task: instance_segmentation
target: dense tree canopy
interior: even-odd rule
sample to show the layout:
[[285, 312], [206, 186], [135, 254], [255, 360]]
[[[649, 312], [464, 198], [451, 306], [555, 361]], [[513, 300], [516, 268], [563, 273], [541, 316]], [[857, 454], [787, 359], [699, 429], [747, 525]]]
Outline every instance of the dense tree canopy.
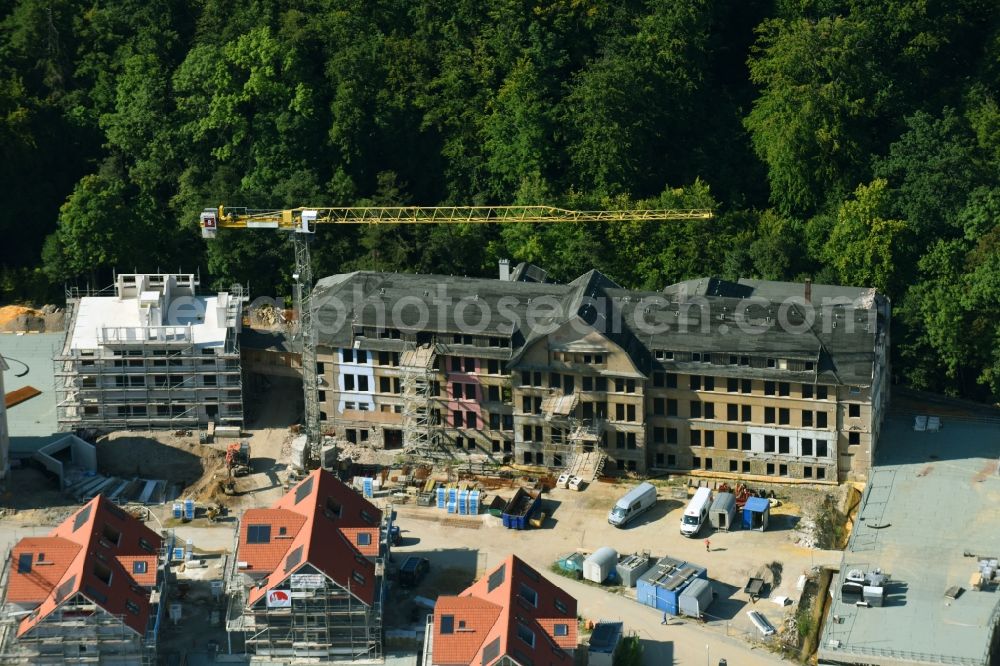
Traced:
[[258, 206], [546, 202], [575, 207], [712, 206], [718, 214], [711, 222], [561, 226], [346, 228], [317, 235], [314, 256], [318, 275], [362, 268], [478, 275], [493, 274], [498, 257], [537, 262], [564, 280], [594, 266], [627, 286], [651, 288], [705, 274], [877, 286], [894, 300], [895, 375], [913, 385], [991, 401], [1000, 397], [1000, 5], [991, 0], [778, 0], [766, 4], [735, 0], [321, 0], [258, 2], [227, 0], [13, 0], [0, 11], [0, 191], [3, 195], [0, 298], [42, 301], [57, 298], [64, 282], [108, 282], [112, 270], [198, 269], [211, 284], [249, 283], [253, 293], [288, 294], [291, 270], [288, 241], [266, 233], [222, 233], [216, 243], [204, 244], [196, 226], [200, 209], [219, 204]]

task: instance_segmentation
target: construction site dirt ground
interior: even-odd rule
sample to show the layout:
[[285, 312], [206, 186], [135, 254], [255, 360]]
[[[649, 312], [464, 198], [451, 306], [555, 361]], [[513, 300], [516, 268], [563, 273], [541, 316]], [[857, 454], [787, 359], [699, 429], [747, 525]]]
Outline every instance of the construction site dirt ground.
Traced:
[[[752, 609], [762, 612], [779, 629], [794, 612], [795, 605], [779, 606], [767, 600], [782, 597], [798, 599], [797, 580], [817, 567], [839, 564], [840, 550], [820, 550], [799, 546], [802, 511], [818, 511], [827, 492], [846, 493], [846, 489], [797, 487], [777, 489], [786, 498], [772, 510], [768, 531], [719, 532], [706, 525], [694, 540], [679, 534], [679, 524], [685, 504], [673, 487], [662, 485], [657, 506], [621, 530], [607, 523], [607, 511], [633, 485], [596, 482], [581, 493], [557, 488], [544, 496], [543, 510], [550, 515], [540, 529], [517, 531], [503, 528], [498, 518], [482, 515], [480, 528], [465, 528], [438, 509], [404, 505], [395, 506], [402, 539], [392, 556], [396, 567], [410, 554], [430, 559], [430, 572], [449, 572], [445, 577], [428, 576], [417, 590], [392, 589], [387, 607], [398, 606], [392, 617], [398, 622], [412, 621], [415, 594], [433, 599], [440, 593], [455, 593], [453, 582], [472, 580], [513, 552], [579, 598], [579, 614], [586, 619], [621, 619], [630, 630], [642, 625], [659, 626], [660, 613], [635, 601], [635, 590], [584, 584], [555, 574], [551, 569], [556, 560], [575, 551], [590, 552], [607, 545], [624, 554], [648, 550], [655, 559], [666, 555], [706, 567], [718, 596], [708, 613], [710, 622], [697, 628], [706, 635], [698, 638], [702, 647], [709, 636], [731, 645], [730, 660], [736, 662], [739, 651], [749, 651], [757, 634], [745, 612]], [[768, 598], [752, 604], [742, 590], [750, 576], [763, 577], [769, 585]], [[652, 654], [666, 655], [654, 646]], [[649, 664], [669, 662], [646, 660]]]
[[[223, 493], [222, 483], [228, 476], [225, 464], [226, 445], [240, 440], [224, 439], [201, 445], [197, 431], [115, 431], [97, 440], [98, 473], [126, 478], [136, 477], [166, 480], [170, 497], [194, 499], [201, 510], [192, 526], [209, 525], [203, 508], [213, 505], [222, 505], [229, 517], [238, 516], [244, 508], [270, 505], [284, 493], [289, 473], [288, 463], [292, 433], [291, 428], [298, 420], [297, 412], [301, 404], [301, 387], [289, 381], [286, 385], [279, 380], [270, 386], [267, 399], [248, 396], [248, 401], [254, 401], [253, 419], [244, 430], [244, 438], [251, 444], [251, 473], [236, 480], [235, 495]], [[59, 491], [55, 479], [30, 464], [14, 469], [6, 490], [0, 493], [0, 517], [21, 525], [55, 526], [79, 506]], [[150, 507], [162, 527], [174, 527], [179, 523], [171, 518], [172, 502]]]
[[65, 313], [62, 309], [52, 305], [45, 305], [38, 308], [21, 305], [2, 305], [0, 309], [0, 331], [7, 332], [53, 332], [63, 330]]
[[[246, 508], [269, 506], [286, 491], [290, 471], [289, 466], [290, 444], [293, 434], [291, 428], [297, 422], [301, 401], [301, 386], [290, 380], [273, 379], [266, 396], [245, 396], [252, 419], [244, 429], [243, 439], [250, 443], [251, 455], [250, 474], [235, 479], [235, 494], [227, 495], [223, 489], [223, 483], [228, 477], [225, 461], [226, 446], [240, 440], [224, 439], [199, 447], [203, 463], [200, 475], [188, 480], [180, 490], [179, 497], [194, 499], [200, 508], [220, 504], [231, 519], [238, 516]], [[191, 442], [175, 443], [168, 437], [160, 441], [170, 448], [192, 451], [199, 446], [192, 447]], [[165, 525], [173, 525], [169, 506], [163, 506], [160, 515]], [[192, 526], [209, 524], [200, 511]]]
[[[230, 638], [225, 630], [226, 605], [224, 596], [216, 596], [212, 588], [212, 581], [222, 580], [227, 559], [225, 553], [208, 553], [196, 551], [194, 561], [200, 565], [195, 567], [181, 566], [175, 568], [176, 582], [168, 591], [169, 604], [181, 603], [181, 618], [177, 623], [165, 616], [158, 646], [161, 663], [169, 663], [172, 656], [178, 656], [191, 652], [228, 651]], [[242, 642], [237, 642], [233, 647], [234, 651], [242, 650]]]

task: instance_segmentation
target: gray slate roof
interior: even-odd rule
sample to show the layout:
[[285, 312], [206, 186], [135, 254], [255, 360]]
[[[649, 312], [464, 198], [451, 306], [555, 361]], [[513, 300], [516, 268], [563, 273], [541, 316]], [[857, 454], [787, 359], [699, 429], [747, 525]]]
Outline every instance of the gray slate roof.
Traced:
[[[871, 383], [876, 342], [888, 329], [888, 301], [870, 289], [811, 284], [811, 303], [805, 303], [803, 284], [756, 280], [726, 281], [715, 277], [684, 281], [658, 292], [626, 290], [594, 269], [566, 284], [430, 275], [360, 272], [331, 276], [318, 281], [313, 294], [321, 346], [351, 347], [356, 328], [399, 328], [404, 339], [421, 331], [507, 337], [511, 338], [511, 365], [515, 365], [524, 348], [567, 322], [596, 329], [627, 351], [643, 374], [658, 369], [729, 376], [766, 376], [803, 381], [866, 386]], [[813, 362], [809, 372], [768, 369], [760, 362], [753, 367], [695, 362], [676, 354], [674, 360], [655, 360], [654, 350], [708, 354], [778, 358]]]

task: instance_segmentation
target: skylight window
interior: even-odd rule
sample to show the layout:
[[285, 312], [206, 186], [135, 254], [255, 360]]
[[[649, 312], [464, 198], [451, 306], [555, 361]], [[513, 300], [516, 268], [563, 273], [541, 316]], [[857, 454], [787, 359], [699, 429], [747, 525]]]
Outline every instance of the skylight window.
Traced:
[[291, 571], [301, 563], [303, 552], [303, 546], [299, 546], [290, 553], [286, 559], [285, 570], [286, 573]]
[[534, 607], [537, 607], [538, 603], [538, 597], [537, 592], [522, 582], [519, 588], [519, 595]]
[[250, 524], [247, 529], [247, 544], [268, 544], [270, 541], [270, 537], [271, 525]]
[[295, 495], [295, 502], [296, 504], [312, 493], [314, 477], [311, 477], [297, 487]]
[[74, 532], [88, 522], [91, 512], [91, 507], [92, 506], [88, 505], [78, 513], [74, 521], [73, 530]]
[[505, 573], [506, 565], [503, 565], [495, 571], [489, 576], [488, 583], [488, 591], [492, 591], [504, 583], [505, 579]]

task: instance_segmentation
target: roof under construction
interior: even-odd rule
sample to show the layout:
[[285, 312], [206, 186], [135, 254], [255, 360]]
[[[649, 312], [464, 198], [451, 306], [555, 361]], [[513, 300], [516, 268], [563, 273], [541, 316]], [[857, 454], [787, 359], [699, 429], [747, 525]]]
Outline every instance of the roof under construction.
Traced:
[[514, 555], [509, 555], [503, 562], [457, 596], [440, 596], [435, 604], [432, 648], [434, 664], [492, 664], [502, 655], [509, 655], [519, 663], [542, 665], [573, 664], [570, 653], [577, 645], [576, 600]]
[[24, 538], [14, 546], [6, 596], [7, 602], [34, 611], [20, 621], [17, 632], [18, 638], [28, 634], [74, 595], [82, 595], [111, 615], [120, 616], [124, 624], [139, 635], [145, 635], [152, 610], [148, 589], [156, 586], [161, 537], [102, 496], [99, 495], [45, 536]]
[[[872, 382], [876, 346], [887, 331], [889, 303], [872, 289], [751, 280], [728, 281], [713, 277], [674, 284], [659, 292], [626, 290], [597, 271], [590, 271], [567, 284], [431, 275], [357, 272], [326, 277], [318, 282], [313, 297], [317, 310], [318, 344], [330, 348], [352, 347], [356, 336], [390, 329], [401, 340], [414, 339], [419, 333], [460, 334], [505, 338], [510, 342], [502, 350], [484, 346], [482, 355], [501, 357], [515, 365], [525, 349], [561, 326], [570, 324], [595, 329], [626, 351], [642, 374], [657, 369], [798, 381], [802, 382], [867, 386]], [[780, 367], [764, 361], [768, 355], [800, 363], [794, 367]], [[376, 336], [378, 344], [391, 348], [393, 336]], [[716, 358], [728, 359], [728, 364], [715, 369]]]
[[[246, 574], [264, 576], [248, 595], [248, 606], [261, 601], [269, 590], [306, 565], [322, 573], [369, 606], [376, 600], [375, 564], [367, 558], [379, 555], [379, 532], [383, 513], [355, 491], [326, 471], [316, 469], [270, 508], [246, 510], [241, 522], [238, 546], [238, 559], [247, 563]], [[359, 545], [358, 532], [370, 533], [365, 545]]]

